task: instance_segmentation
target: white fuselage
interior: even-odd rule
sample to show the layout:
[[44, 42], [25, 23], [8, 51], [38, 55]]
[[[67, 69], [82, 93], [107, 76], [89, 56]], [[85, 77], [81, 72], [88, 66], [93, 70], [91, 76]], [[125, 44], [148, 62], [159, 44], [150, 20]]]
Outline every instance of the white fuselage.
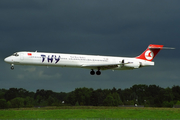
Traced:
[[134, 58], [122, 57], [100, 56], [96, 55], [90, 55], [72, 54], [54, 53], [34, 52], [18, 52], [13, 55], [6, 58], [5, 57], [5, 62], [6, 62], [12, 65], [16, 64], [19, 65], [29, 65], [46, 66], [50, 66], [69, 67], [75, 67], [93, 69], [104, 70], [108, 69], [123, 70], [129, 69], [133, 69], [145, 66], [153, 66], [154, 64], [154, 62], [138, 59]]
[[[101, 70], [113, 69], [114, 70], [123, 70], [136, 69], [141, 67], [150, 66], [154, 66], [154, 62], [152, 62], [152, 61], [157, 54], [161, 49], [173, 49], [175, 48], [171, 48], [163, 47], [163, 45], [150, 44], [146, 50], [141, 54], [139, 56], [130, 58], [131, 57], [122, 57], [104, 56], [92, 55], [72, 54], [55, 53], [35, 52], [18, 52], [6, 58], [5, 57], [5, 62], [11, 64], [11, 68], [13, 71], [15, 63], [16, 64], [21, 65], [28, 65], [47, 66], [67, 67], [85, 68], [90, 69], [91, 69], [90, 75], [100, 75], [101, 73], [100, 69]], [[94, 69], [98, 69], [95, 73]]]

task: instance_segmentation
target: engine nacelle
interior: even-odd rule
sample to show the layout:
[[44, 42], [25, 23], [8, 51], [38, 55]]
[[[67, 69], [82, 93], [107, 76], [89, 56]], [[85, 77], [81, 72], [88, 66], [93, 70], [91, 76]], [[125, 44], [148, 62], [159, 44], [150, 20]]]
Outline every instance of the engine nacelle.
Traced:
[[124, 60], [124, 64], [125, 62], [124, 67], [135, 68], [139, 68], [141, 65], [142, 64], [138, 61], [128, 60]]

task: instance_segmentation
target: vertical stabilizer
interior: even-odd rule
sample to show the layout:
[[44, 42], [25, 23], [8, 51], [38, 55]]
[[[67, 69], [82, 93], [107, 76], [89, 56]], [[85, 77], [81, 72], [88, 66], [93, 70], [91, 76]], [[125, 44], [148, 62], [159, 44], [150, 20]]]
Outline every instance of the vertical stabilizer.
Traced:
[[163, 50], [163, 45], [160, 45], [150, 44], [148, 47], [140, 56], [136, 57], [138, 59], [147, 60], [148, 61], [152, 61], [154, 58], [158, 53], [162, 48]]

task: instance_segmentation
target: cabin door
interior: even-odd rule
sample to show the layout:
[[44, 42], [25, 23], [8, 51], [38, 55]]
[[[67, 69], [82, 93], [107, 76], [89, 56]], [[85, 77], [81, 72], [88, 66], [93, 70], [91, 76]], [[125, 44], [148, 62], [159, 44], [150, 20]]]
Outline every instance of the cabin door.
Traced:
[[20, 55], [20, 59], [23, 60], [24, 58], [24, 53], [21, 53]]

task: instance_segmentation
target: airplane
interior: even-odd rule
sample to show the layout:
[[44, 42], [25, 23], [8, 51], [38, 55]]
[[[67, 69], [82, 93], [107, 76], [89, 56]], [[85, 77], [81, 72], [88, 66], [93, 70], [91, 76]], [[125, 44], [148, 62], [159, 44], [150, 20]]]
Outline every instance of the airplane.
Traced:
[[[163, 49], [173, 49], [175, 48], [163, 47], [163, 45], [150, 44], [146, 50], [140, 55], [136, 57], [124, 57], [108, 56], [90, 55], [74, 54], [54, 53], [36, 52], [38, 51], [32, 52], [27, 52], [25, 51], [17, 52], [10, 56], [5, 58], [4, 61], [7, 63], [11, 64], [11, 69], [13, 70], [14, 69], [14, 65], [26, 65], [45, 66], [50, 66], [65, 67], [84, 68], [91, 69], [90, 74], [93, 75], [101, 75], [101, 70], [105, 70], [109, 69], [116, 70], [130, 70], [148, 66], [154, 66], [154, 62], [152, 61], [159, 51]], [[97, 70], [96, 72], [93, 70]]]

